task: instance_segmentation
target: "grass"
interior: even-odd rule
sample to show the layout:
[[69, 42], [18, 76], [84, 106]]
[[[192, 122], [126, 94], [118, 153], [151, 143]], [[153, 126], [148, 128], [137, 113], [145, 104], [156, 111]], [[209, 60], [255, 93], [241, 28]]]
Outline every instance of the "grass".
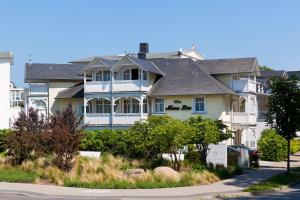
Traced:
[[[232, 167], [226, 168], [219, 166], [214, 168], [201, 166], [193, 166], [189, 163], [183, 163], [181, 172], [177, 175], [171, 175], [155, 174], [153, 170], [148, 168], [143, 167], [145, 161], [139, 160], [129, 160], [123, 157], [108, 154], [97, 158], [76, 157], [73, 162], [73, 167], [69, 172], [65, 172], [56, 167], [53, 163], [53, 158], [51, 157], [39, 158], [35, 160], [29, 160], [25, 161], [19, 166], [12, 166], [4, 160], [0, 160], [0, 181], [15, 182], [46, 184], [52, 184], [64, 186], [88, 188], [107, 189], [137, 189], [164, 188], [211, 184], [225, 178], [236, 174], [239, 169]], [[134, 169], [136, 168], [143, 168], [145, 172], [137, 176], [128, 176], [125, 172], [129, 169]]]
[[19, 169], [11, 168], [13, 169], [0, 169], [0, 181], [12, 182], [27, 183], [31, 183], [35, 182], [36, 179], [39, 178], [39, 175], [33, 172], [30, 172]]
[[289, 174], [285, 173], [281, 173], [270, 178], [257, 184], [252, 185], [244, 190], [246, 192], [255, 192], [259, 191], [268, 190], [285, 186], [300, 179], [300, 173], [296, 173], [292, 172]]
[[291, 145], [290, 143], [291, 149], [291, 153], [293, 154], [299, 151], [300, 151], [300, 140], [293, 139], [295, 140], [291, 140]]

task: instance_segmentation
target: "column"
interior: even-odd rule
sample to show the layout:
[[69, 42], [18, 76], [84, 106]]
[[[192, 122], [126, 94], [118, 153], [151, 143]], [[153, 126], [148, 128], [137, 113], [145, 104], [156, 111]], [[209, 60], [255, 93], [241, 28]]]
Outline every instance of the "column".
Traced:
[[143, 95], [141, 95], [140, 100], [140, 114], [141, 122], [143, 119], [143, 99], [144, 99]]

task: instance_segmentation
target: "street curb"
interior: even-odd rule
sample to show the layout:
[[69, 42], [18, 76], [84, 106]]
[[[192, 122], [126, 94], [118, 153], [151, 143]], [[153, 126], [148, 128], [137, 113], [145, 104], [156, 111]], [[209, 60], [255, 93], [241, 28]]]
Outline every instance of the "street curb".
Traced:
[[286, 190], [292, 186], [297, 184], [300, 183], [300, 180], [297, 180], [287, 185], [276, 188], [275, 188], [268, 190], [264, 190], [252, 192], [242, 192], [244, 191], [239, 192], [229, 193], [219, 194], [214, 197], [218, 198], [232, 198], [247, 197], [260, 196], [265, 195], [269, 195], [274, 193], [275, 192], [281, 192]]

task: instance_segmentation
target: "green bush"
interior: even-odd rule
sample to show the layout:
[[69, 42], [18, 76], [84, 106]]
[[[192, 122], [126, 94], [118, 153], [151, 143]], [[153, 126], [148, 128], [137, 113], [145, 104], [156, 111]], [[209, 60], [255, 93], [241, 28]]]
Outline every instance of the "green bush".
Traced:
[[3, 129], [1, 130], [0, 131], [0, 153], [6, 151], [7, 147], [8, 149], [7, 144], [7, 137], [11, 134], [11, 130], [9, 129]]
[[238, 166], [239, 153], [237, 152], [229, 152], [227, 155], [227, 165], [230, 166]]
[[261, 154], [261, 158], [262, 160], [273, 161], [284, 161], [287, 155], [287, 142], [283, 137], [279, 135], [273, 130], [269, 129], [265, 129], [262, 133], [262, 135], [259, 141], [258, 142], [258, 147]]
[[186, 160], [191, 163], [200, 163], [200, 155], [198, 151], [189, 151], [185, 154], [184, 159], [185, 160]]
[[292, 140], [291, 141], [291, 145], [290, 143], [291, 149], [291, 153], [294, 154], [298, 152], [299, 150], [300, 152], [300, 140], [294, 140], [296, 139]]

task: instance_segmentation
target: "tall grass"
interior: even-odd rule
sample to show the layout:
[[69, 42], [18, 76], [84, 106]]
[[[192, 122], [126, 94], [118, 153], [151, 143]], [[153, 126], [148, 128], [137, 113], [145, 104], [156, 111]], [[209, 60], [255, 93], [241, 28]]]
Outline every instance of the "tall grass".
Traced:
[[[126, 170], [143, 166], [143, 162], [136, 160], [130, 161], [122, 157], [117, 156], [113, 156], [109, 154], [105, 154], [99, 158], [89, 158], [77, 156], [74, 160], [72, 170], [68, 172], [65, 172], [56, 167], [52, 163], [52, 158], [39, 158], [34, 161], [24, 161], [20, 167], [14, 168], [24, 173], [30, 175], [31, 179], [28, 179], [29, 182], [46, 183], [76, 187], [99, 188], [152, 188], [173, 187], [205, 184], [209, 184], [220, 180], [218, 176], [207, 170], [195, 171], [187, 167], [180, 173], [179, 178], [171, 178], [161, 175], [157, 175], [151, 170], [145, 169], [145, 173], [134, 176], [125, 175]], [[0, 165], [5, 170], [10, 167], [4, 161]]]

